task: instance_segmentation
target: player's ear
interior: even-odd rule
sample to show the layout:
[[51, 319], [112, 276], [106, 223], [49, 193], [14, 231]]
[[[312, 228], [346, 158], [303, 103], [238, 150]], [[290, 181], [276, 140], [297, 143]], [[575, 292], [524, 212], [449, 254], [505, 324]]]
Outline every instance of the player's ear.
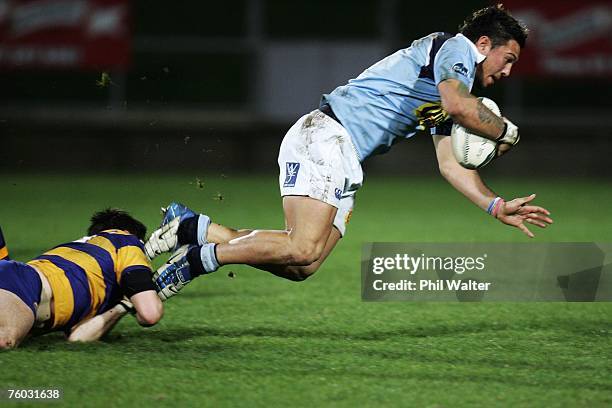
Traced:
[[481, 36], [476, 42], [475, 44], [477, 48], [481, 54], [486, 56], [492, 48], [492, 42], [489, 36]]

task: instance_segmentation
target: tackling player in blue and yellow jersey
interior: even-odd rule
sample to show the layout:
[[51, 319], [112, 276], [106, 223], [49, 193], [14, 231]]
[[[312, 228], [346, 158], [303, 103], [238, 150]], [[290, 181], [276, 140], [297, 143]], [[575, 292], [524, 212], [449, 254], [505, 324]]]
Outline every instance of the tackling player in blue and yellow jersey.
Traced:
[[93, 214], [87, 237], [71, 242], [59, 245], [26, 263], [4, 260], [0, 262], [0, 348], [10, 348], [19, 344], [33, 328], [37, 332], [61, 330], [67, 334], [69, 340], [88, 341], [97, 339], [113, 327], [116, 322], [129, 311], [134, 311], [140, 324], [146, 327], [155, 324], [161, 318], [163, 309], [151, 280], [151, 265], [143, 250], [143, 241], [147, 227], [123, 211], [110, 209]]

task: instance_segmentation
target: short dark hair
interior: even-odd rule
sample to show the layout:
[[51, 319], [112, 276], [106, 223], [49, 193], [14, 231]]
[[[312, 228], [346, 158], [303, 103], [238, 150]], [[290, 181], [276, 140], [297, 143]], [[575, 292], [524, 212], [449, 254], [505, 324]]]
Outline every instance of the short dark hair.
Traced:
[[134, 218], [126, 212], [122, 210], [114, 208], [107, 208], [93, 214], [91, 218], [91, 224], [87, 231], [88, 236], [95, 235], [105, 230], [114, 229], [124, 230], [129, 232], [137, 237], [141, 240], [144, 240], [146, 233], [146, 226]]
[[475, 43], [481, 36], [488, 36], [492, 42], [492, 47], [503, 45], [513, 39], [519, 44], [521, 48], [524, 48], [528, 32], [527, 27], [512, 16], [508, 11], [504, 9], [502, 4], [496, 4], [473, 12], [459, 27], [459, 32]]

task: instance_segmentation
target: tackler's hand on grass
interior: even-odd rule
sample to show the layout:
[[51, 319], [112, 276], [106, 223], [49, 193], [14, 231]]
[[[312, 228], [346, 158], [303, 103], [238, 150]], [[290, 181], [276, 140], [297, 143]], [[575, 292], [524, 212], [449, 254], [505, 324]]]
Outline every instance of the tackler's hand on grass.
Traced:
[[535, 235], [525, 226], [524, 222], [543, 228], [545, 228], [554, 221], [550, 218], [550, 212], [546, 209], [539, 206], [529, 205], [535, 198], [537, 194], [532, 194], [527, 197], [516, 198], [510, 201], [503, 203], [496, 216], [502, 223], [519, 228], [524, 233], [532, 239]]

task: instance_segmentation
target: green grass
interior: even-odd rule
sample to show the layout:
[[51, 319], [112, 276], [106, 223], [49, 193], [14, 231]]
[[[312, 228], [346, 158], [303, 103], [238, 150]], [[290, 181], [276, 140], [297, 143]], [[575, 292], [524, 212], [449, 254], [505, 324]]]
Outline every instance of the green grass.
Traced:
[[[162, 406], [364, 406], [393, 405], [443, 407], [468, 406], [610, 406], [612, 402], [612, 304], [526, 303], [365, 303], [360, 300], [360, 249], [363, 241], [463, 242], [470, 241], [528, 241], [517, 231], [504, 226], [485, 216], [440, 179], [413, 180], [408, 176], [401, 179], [367, 179], [346, 237], [316, 276], [302, 283], [289, 282], [247, 267], [231, 266], [199, 279], [166, 304], [166, 314], [160, 325], [142, 330], [132, 318], [125, 318], [105, 340], [92, 344], [67, 344], [59, 333], [27, 340], [19, 350], [0, 354], [0, 387], [62, 387], [66, 406], [133, 406], [153, 403]], [[126, 208], [152, 228], [159, 222], [159, 207], [175, 198], [210, 214], [213, 220], [238, 227], [278, 228], [284, 225], [275, 177], [203, 178], [203, 188], [198, 187], [195, 176], [152, 177], [136, 176], [4, 175], [1, 183], [0, 221], [13, 256], [23, 261], [58, 243], [75, 239], [84, 233], [90, 213], [107, 205]], [[560, 180], [498, 180], [490, 184], [502, 195], [539, 193], [538, 201], [552, 211], [556, 223], [545, 231], [537, 231], [536, 241], [612, 241], [612, 213], [605, 203], [612, 202], [612, 185], [606, 181]]]

